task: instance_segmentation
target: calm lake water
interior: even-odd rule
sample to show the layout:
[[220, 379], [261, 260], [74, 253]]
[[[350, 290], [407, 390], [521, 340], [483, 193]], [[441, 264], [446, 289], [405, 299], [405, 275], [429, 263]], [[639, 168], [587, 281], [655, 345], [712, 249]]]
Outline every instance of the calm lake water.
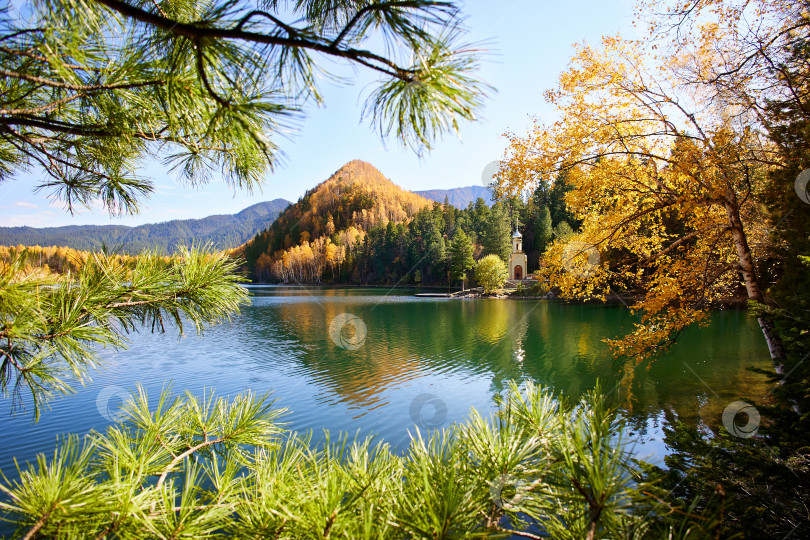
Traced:
[[424, 427], [446, 426], [465, 420], [471, 406], [483, 411], [493, 411], [493, 398], [511, 380], [531, 380], [575, 398], [600, 381], [603, 389], [622, 402], [640, 457], [659, 463], [666, 450], [661, 440], [662, 427], [672, 415], [688, 422], [718, 427], [723, 409], [737, 399], [752, 401], [764, 396], [762, 377], [747, 370], [750, 366], [769, 367], [766, 345], [756, 323], [740, 310], [716, 313], [708, 327], [689, 330], [669, 355], [658, 359], [650, 369], [640, 368], [622, 383], [625, 367], [613, 359], [601, 339], [615, 337], [633, 326], [633, 317], [622, 306], [570, 305], [535, 300], [475, 300], [416, 298], [413, 291], [373, 289], [308, 289], [291, 287], [251, 286], [252, 304], [230, 323], [210, 329], [202, 336], [153, 335], [146, 332], [133, 335], [128, 351], [103, 350], [105, 365], [92, 374], [92, 382], [70, 397], [57, 399], [35, 424], [29, 411], [11, 416], [9, 399], [0, 399], [0, 470], [15, 477], [13, 457], [24, 463], [40, 452], [51, 453], [59, 435], [102, 430], [113, 421], [116, 410], [138, 382], [144, 385], [154, 399], [165, 384], [173, 383], [173, 392], [215, 390], [217, 394], [232, 396], [249, 389], [259, 393], [270, 392], [280, 406], [291, 410], [286, 419], [291, 429], [376, 434], [402, 450], [408, 443], [408, 432], [416, 423]]

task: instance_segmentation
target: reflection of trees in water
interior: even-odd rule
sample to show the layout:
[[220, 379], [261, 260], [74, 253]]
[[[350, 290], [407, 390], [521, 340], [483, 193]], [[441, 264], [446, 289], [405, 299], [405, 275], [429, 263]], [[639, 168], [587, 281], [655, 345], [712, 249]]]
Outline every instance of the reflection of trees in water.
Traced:
[[715, 314], [709, 327], [689, 330], [669, 354], [656, 360], [649, 369], [637, 368], [633, 385], [634, 403], [645, 417], [652, 416], [661, 410], [691, 426], [701, 424], [713, 430], [718, 428], [723, 411], [728, 404], [736, 400], [758, 401], [765, 397], [768, 388], [764, 383], [764, 377], [751, 371], [751, 367], [770, 368], [764, 341], [744, 312], [733, 311]]
[[[532, 301], [462, 300], [431, 302], [388, 302], [377, 304], [371, 299], [351, 298], [351, 293], [323, 291], [343, 298], [322, 297], [308, 302], [280, 303], [268, 309], [253, 309], [246, 313], [263, 320], [263, 324], [250, 324], [251, 331], [261, 335], [246, 338], [261, 344], [264, 326], [271, 325], [273, 338], [299, 344], [291, 358], [300, 369], [328, 392], [335, 393], [355, 407], [365, 410], [380, 406], [384, 391], [431, 373], [452, 377], [478, 376], [489, 379], [492, 394], [502, 391], [507, 380], [534, 380], [576, 400], [599, 381], [631, 415], [635, 430], [647, 430], [646, 419], [658, 417], [662, 409], [670, 409], [687, 423], [703, 422], [716, 427], [725, 405], [739, 398], [758, 399], [762, 394], [761, 378], [746, 369], [750, 364], [767, 365], [767, 352], [758, 333], [749, 327], [744, 314], [720, 313], [710, 327], [685, 333], [679, 345], [665, 357], [657, 359], [649, 369], [644, 366], [634, 367], [632, 381], [626, 388], [620, 384], [628, 364], [611, 357], [602, 339], [616, 336], [633, 322], [627, 312], [616, 307], [571, 305]], [[343, 350], [329, 339], [328, 328], [331, 320], [347, 311], [361, 318], [369, 329], [363, 346], [356, 350]], [[271, 354], [259, 362], [275, 362]]]
[[510, 314], [510, 310], [504, 301], [499, 300], [483, 299], [477, 305], [467, 301], [468, 307], [474, 308], [466, 310], [467, 315], [471, 313], [472, 317], [475, 338], [480, 343], [487, 344], [494, 347], [499, 345], [501, 341], [510, 331]]
[[[380, 405], [383, 391], [387, 388], [422, 376], [422, 367], [417, 356], [410, 353], [390, 331], [386, 324], [379, 324], [381, 319], [371, 305], [332, 302], [327, 300], [319, 304], [314, 302], [307, 305], [283, 304], [278, 307], [278, 323], [288, 333], [307, 345], [305, 353], [296, 358], [306, 374], [327, 390], [340, 396], [353, 407], [368, 410]], [[359, 347], [354, 350], [343, 348], [329, 336], [329, 325], [337, 317], [346, 313], [350, 313], [360, 318], [366, 325], [367, 334]]]

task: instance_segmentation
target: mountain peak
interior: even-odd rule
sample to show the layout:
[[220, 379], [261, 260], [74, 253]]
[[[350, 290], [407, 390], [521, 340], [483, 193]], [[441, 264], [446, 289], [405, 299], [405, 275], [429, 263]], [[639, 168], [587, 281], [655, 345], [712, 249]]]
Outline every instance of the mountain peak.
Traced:
[[338, 172], [345, 170], [361, 169], [372, 170], [379, 172], [379, 170], [371, 164], [365, 161], [359, 159], [355, 159], [348, 162], [341, 167]]
[[[407, 222], [421, 209], [433, 205], [429, 200], [402, 188], [387, 178], [374, 166], [361, 160], [353, 160], [342, 166], [326, 180], [309, 190], [298, 202], [286, 209], [270, 228], [259, 234], [245, 246], [245, 255], [251, 272], [260, 279], [268, 279], [271, 273], [283, 274], [283, 254], [299, 253], [295, 250], [320, 249], [333, 242], [344, 250], [349, 249], [375, 227]], [[282, 265], [273, 270], [275, 263]]]
[[374, 182], [385, 181], [389, 182], [381, 172], [370, 163], [356, 159], [345, 164], [332, 174], [327, 182], [334, 180], [343, 184], [350, 185], [358, 181], [366, 181], [370, 180]]

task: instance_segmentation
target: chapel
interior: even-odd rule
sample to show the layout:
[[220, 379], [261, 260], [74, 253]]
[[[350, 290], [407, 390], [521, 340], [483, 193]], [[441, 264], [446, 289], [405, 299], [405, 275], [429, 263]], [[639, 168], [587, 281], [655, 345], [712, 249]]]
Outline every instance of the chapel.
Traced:
[[512, 252], [509, 256], [508, 267], [510, 280], [521, 280], [526, 279], [527, 269], [527, 255], [523, 252], [522, 245], [522, 236], [517, 227], [512, 238]]

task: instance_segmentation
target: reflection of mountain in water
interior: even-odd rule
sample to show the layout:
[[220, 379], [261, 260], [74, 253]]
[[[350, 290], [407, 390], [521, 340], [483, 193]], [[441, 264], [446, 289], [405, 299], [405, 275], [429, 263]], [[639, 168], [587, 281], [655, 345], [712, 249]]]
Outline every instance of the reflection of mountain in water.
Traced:
[[[630, 414], [636, 430], [643, 433], [650, 418], [659, 418], [662, 410], [672, 411], [689, 424], [700, 420], [717, 426], [724, 406], [742, 396], [753, 399], [762, 395], [761, 378], [746, 369], [751, 365], [768, 366], [765, 344], [742, 312], [718, 313], [710, 327], [688, 331], [671, 354], [657, 360], [650, 369], [635, 367], [629, 388], [621, 384], [624, 370], [633, 367], [612, 358], [602, 339], [616, 336], [633, 324], [629, 313], [617, 307], [568, 305], [535, 301], [463, 300], [419, 300], [409, 297], [383, 296], [385, 291], [370, 290], [300, 289], [272, 289], [270, 296], [256, 296], [253, 307], [245, 313], [251, 324], [240, 325], [243, 339], [263, 348], [271, 345], [278, 354], [268, 355], [257, 362], [291, 362], [294, 370], [301, 370], [320, 387], [319, 402], [344, 402], [362, 414], [388, 403], [390, 392], [425, 376], [441, 377], [449, 391], [463, 391], [463, 386], [482, 377], [489, 381], [490, 395], [500, 392], [509, 380], [531, 380], [550, 386], [574, 399], [600, 381], [604, 390], [611, 392]], [[356, 350], [345, 350], [329, 339], [329, 322], [345, 312], [363, 319], [368, 329], [364, 344]]]

